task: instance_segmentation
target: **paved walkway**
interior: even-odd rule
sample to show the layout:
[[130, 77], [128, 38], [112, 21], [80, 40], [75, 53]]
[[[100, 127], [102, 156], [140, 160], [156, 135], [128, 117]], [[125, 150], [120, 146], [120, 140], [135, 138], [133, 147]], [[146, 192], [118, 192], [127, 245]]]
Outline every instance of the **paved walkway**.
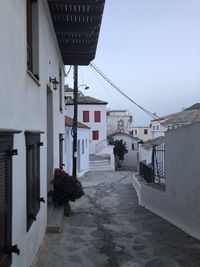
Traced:
[[190, 237], [186, 234], [166, 221], [138, 205], [136, 193], [131, 183], [132, 173], [123, 171], [117, 172], [90, 172], [83, 178], [81, 178], [85, 192], [85, 196], [71, 205], [73, 211], [70, 217], [65, 217], [63, 224], [63, 232], [59, 234], [47, 234], [39, 253], [34, 267], [129, 267], [196, 267], [200, 266], [200, 242]]

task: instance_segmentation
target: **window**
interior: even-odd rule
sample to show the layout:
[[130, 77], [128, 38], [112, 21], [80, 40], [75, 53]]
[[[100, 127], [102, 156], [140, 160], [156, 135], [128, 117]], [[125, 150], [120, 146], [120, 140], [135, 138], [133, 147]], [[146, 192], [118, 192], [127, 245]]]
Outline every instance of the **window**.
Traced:
[[63, 149], [64, 135], [63, 134], [59, 134], [59, 165], [60, 169], [63, 169], [64, 164], [63, 161]]
[[34, 220], [35, 221], [36, 220], [36, 216], [40, 208], [40, 201], [44, 201], [44, 199], [40, 197], [40, 146], [43, 145], [40, 141], [40, 133], [38, 132], [26, 132], [26, 168], [27, 190], [27, 231], [29, 230]]
[[96, 130], [92, 132], [92, 136], [93, 134], [92, 139], [95, 140], [99, 140], [99, 131]]
[[101, 122], [101, 112], [99, 111], [94, 111], [94, 122]]
[[27, 16], [27, 69], [34, 75], [37, 80], [39, 80], [39, 44], [38, 35], [39, 37], [38, 30], [38, 4], [37, 0], [26, 0]]
[[153, 130], [155, 130], [155, 124], [153, 127]]
[[84, 154], [84, 139], [82, 139], [82, 154]]
[[134, 143], [132, 143], [132, 150], [134, 150]]
[[12, 151], [13, 141], [13, 135], [6, 133], [1, 132], [0, 135], [0, 266], [6, 267], [11, 266], [11, 254], [6, 253], [7, 248], [11, 247], [11, 243], [12, 237], [11, 239], [12, 215], [11, 211], [12, 209], [12, 158], [9, 153]]
[[89, 122], [89, 111], [83, 111], [83, 122]]
[[137, 129], [135, 129], [135, 136], [137, 136]]
[[146, 129], [144, 129], [144, 134], [147, 135], [148, 134], [148, 130]]
[[59, 70], [59, 103], [61, 113], [63, 110], [63, 94], [62, 89], [63, 91], [62, 80], [62, 71], [60, 67]]
[[158, 126], [157, 124], [156, 129], [159, 130], [159, 125]]

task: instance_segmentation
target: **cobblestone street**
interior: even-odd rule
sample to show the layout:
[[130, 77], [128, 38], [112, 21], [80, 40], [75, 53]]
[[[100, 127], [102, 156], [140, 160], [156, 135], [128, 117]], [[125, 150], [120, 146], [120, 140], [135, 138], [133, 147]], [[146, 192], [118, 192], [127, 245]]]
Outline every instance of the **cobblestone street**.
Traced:
[[70, 217], [65, 217], [63, 223], [63, 229], [62, 233], [55, 234], [47, 234], [33, 266], [38, 267], [126, 267], [196, 267], [200, 266], [200, 241], [194, 239], [171, 224], [140, 206], [138, 205], [137, 196], [131, 182], [132, 172], [127, 171], [111, 172], [90, 172], [84, 177], [80, 179], [83, 184], [85, 196], [74, 203], [71, 203], [72, 212]]

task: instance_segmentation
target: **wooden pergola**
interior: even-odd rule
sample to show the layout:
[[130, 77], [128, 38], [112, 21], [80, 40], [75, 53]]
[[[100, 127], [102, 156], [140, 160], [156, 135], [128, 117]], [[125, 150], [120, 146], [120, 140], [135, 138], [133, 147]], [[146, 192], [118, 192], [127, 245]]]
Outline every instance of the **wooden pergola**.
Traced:
[[49, 7], [58, 41], [61, 52], [63, 59], [65, 65], [88, 65], [95, 57], [98, 40], [103, 13], [104, 8], [105, 0], [48, 0]]

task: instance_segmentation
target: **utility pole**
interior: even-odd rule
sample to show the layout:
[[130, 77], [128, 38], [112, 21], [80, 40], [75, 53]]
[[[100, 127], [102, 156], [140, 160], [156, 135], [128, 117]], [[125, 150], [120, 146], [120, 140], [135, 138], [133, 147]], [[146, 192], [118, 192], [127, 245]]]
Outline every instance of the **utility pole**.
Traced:
[[74, 109], [73, 126], [73, 168], [72, 175], [75, 177], [77, 177], [77, 126], [78, 108], [78, 66], [76, 65], [74, 65], [74, 99]]

